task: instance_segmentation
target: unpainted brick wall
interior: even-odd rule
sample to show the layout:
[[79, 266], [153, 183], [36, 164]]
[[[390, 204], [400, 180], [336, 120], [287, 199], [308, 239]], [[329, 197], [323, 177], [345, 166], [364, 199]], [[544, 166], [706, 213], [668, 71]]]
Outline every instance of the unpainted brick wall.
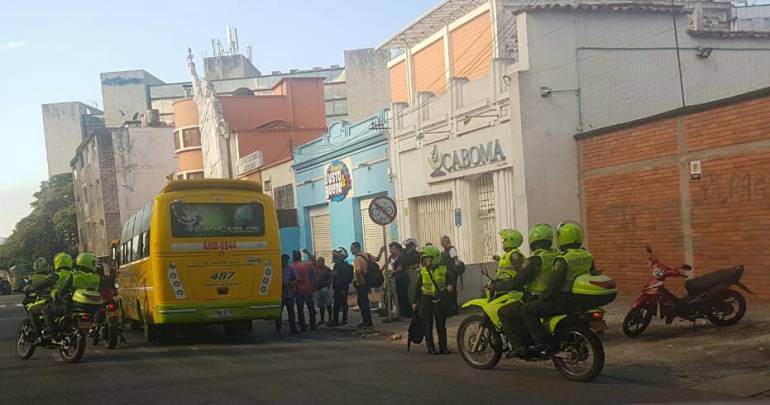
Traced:
[[[748, 299], [770, 301], [770, 184], [770, 95], [745, 101], [738, 101], [697, 112], [657, 120], [580, 140], [582, 193], [589, 247], [595, 255], [597, 267], [616, 279], [623, 293], [635, 294], [651, 276], [643, 246], [649, 243], [663, 262], [672, 266], [681, 265], [687, 256], [688, 241], [696, 275], [739, 264], [746, 265], [744, 281], [757, 295]], [[689, 179], [689, 171], [685, 172], [686, 187], [680, 187], [680, 164], [686, 165], [693, 160], [701, 160], [702, 176], [700, 180]], [[672, 281], [673, 289], [683, 294], [682, 280]], [[686, 235], [682, 219], [687, 217], [689, 213], [690, 236]], [[688, 195], [681, 194], [688, 186]]]

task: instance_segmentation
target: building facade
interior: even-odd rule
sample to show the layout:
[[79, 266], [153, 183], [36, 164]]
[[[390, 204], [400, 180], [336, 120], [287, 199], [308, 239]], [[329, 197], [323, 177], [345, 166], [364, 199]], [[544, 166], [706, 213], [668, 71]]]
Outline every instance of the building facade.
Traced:
[[[294, 174], [295, 178], [299, 229], [299, 243], [301, 248], [306, 248], [319, 257], [331, 258], [331, 250], [342, 245], [347, 250], [353, 241], [360, 241], [364, 250], [376, 255], [383, 244], [383, 227], [375, 224], [369, 217], [367, 210], [372, 199], [378, 196], [394, 196], [389, 167], [387, 134], [382, 127], [387, 120], [387, 112], [383, 111], [366, 119], [353, 124], [342, 121], [333, 124], [321, 138], [298, 147], [294, 153]], [[388, 243], [398, 238], [396, 223], [384, 228], [384, 238]]]
[[293, 170], [293, 159], [289, 157], [273, 164], [265, 166], [260, 170], [260, 179], [262, 183], [264, 193], [270, 195], [274, 200], [277, 212], [281, 241], [281, 247], [282, 253], [291, 255], [293, 251], [300, 250], [300, 240], [298, 220], [297, 214], [295, 176]]
[[[756, 298], [766, 301], [770, 300], [770, 269], [764, 249], [757, 249], [757, 241], [763, 241], [770, 219], [770, 88], [706, 104], [677, 109], [659, 115], [601, 130], [579, 134], [581, 200], [589, 243], [598, 266], [612, 276], [624, 291], [633, 291], [647, 282], [645, 245], [650, 244], [662, 262], [675, 266], [687, 263], [692, 265], [696, 276], [741, 264], [745, 266], [744, 283], [756, 293]], [[681, 294], [683, 285], [673, 280]]]
[[[326, 131], [322, 78], [290, 78], [278, 82], [269, 95], [257, 94], [218, 96], [224, 120], [230, 135], [230, 157], [232, 177], [260, 181], [260, 168], [291, 158], [292, 147], [317, 138]], [[174, 107], [176, 127], [173, 134], [175, 152], [179, 162], [177, 178], [204, 178], [204, 163], [201, 138], [201, 125], [219, 118], [212, 116], [200, 117], [194, 100], [190, 98], [175, 102]]]
[[79, 234], [79, 251], [91, 251], [98, 256], [108, 256], [111, 241], [120, 238], [122, 222], [141, 209], [160, 191], [176, 168], [171, 141], [171, 128], [130, 127], [116, 128], [99, 127], [89, 129], [86, 138], [78, 148], [70, 164], [73, 175], [73, 185]]
[[49, 177], [59, 174], [70, 172], [69, 163], [78, 147], [84, 139], [87, 127], [104, 126], [104, 122], [101, 110], [79, 102], [60, 102], [62, 103], [42, 104], [42, 110], [48, 173]]
[[400, 210], [399, 229], [404, 237], [416, 237], [420, 243], [436, 242], [443, 233], [451, 236], [466, 263], [485, 262], [500, 248], [497, 231], [502, 228], [516, 228], [525, 233], [532, 225], [581, 219], [577, 149], [574, 134], [756, 89], [770, 83], [770, 56], [767, 33], [730, 32], [729, 3], [707, 2], [666, 3], [586, 2], [578, 5], [554, 3], [533, 5], [525, 1], [448, 1], [444, 2], [381, 45], [394, 56], [389, 63], [392, 106], [391, 158], [394, 182]]

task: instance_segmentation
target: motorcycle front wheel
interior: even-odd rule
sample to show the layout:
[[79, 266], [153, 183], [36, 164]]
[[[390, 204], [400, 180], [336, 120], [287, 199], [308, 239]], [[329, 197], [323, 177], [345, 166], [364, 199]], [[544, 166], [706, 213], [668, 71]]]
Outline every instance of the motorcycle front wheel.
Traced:
[[560, 333], [559, 340], [560, 351], [553, 356], [552, 360], [555, 367], [566, 379], [574, 381], [587, 382], [592, 380], [600, 374], [603, 368], [605, 359], [605, 355], [602, 343], [598, 336], [588, 327], [576, 325], [568, 327], [567, 329]]
[[649, 325], [651, 321], [653, 312], [649, 306], [641, 306], [630, 310], [624, 319], [623, 324], [623, 331], [625, 335], [631, 338], [639, 336]]
[[457, 346], [464, 361], [473, 368], [480, 369], [490, 369], [496, 366], [500, 360], [502, 355], [501, 349], [502, 343], [499, 334], [483, 325], [483, 318], [479, 315], [472, 315], [463, 320], [459, 327], [457, 334]]
[[35, 350], [34, 341], [34, 334], [31, 321], [28, 319], [24, 319], [20, 324], [17, 331], [17, 337], [16, 344], [17, 352], [21, 359], [25, 360], [31, 358]]
[[747, 307], [746, 301], [742, 294], [737, 291], [730, 289], [728, 289], [723, 292], [718, 300], [720, 301], [714, 305], [711, 312], [707, 316], [709, 321], [718, 326], [730, 326], [735, 324], [742, 319], [745, 314]]
[[77, 327], [73, 326], [69, 326], [69, 329], [64, 333], [61, 345], [59, 348], [60, 355], [63, 360], [68, 363], [76, 363], [80, 361], [84, 353], [87, 343], [87, 338], [85, 334], [79, 331]]

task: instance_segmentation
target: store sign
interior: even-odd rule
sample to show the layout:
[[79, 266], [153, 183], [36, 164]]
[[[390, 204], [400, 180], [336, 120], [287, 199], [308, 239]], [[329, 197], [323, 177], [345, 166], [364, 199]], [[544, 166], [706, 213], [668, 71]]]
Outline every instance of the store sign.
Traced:
[[258, 150], [250, 154], [243, 157], [238, 160], [238, 174], [242, 175], [259, 168], [263, 165], [263, 159], [261, 151]]
[[505, 162], [507, 158], [498, 139], [494, 139], [489, 141], [470, 146], [457, 149], [444, 151], [439, 148], [439, 145], [434, 145], [432, 150], [428, 157], [428, 162], [432, 170], [430, 177], [435, 178], [440, 178], [449, 174], [500, 162]]
[[347, 197], [352, 194], [353, 185], [352, 180], [352, 176], [349, 167], [352, 166], [348, 158], [347, 162], [340, 160], [334, 160], [325, 168], [324, 175], [325, 194], [327, 200], [335, 202], [341, 202]]

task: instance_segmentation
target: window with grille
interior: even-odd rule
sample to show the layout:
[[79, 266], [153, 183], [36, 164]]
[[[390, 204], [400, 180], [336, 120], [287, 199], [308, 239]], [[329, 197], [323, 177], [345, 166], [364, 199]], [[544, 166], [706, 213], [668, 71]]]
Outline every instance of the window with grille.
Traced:
[[477, 191], [479, 207], [479, 216], [480, 234], [482, 261], [491, 261], [497, 247], [496, 238], [496, 233], [495, 202], [493, 178], [492, 173], [488, 173], [481, 176], [477, 181]]
[[198, 127], [185, 129], [182, 132], [183, 147], [194, 147], [201, 146], [201, 136]]
[[293, 188], [293, 184], [289, 184], [282, 186], [273, 188], [273, 195], [276, 205], [276, 209], [291, 209], [295, 208], [294, 201]]

